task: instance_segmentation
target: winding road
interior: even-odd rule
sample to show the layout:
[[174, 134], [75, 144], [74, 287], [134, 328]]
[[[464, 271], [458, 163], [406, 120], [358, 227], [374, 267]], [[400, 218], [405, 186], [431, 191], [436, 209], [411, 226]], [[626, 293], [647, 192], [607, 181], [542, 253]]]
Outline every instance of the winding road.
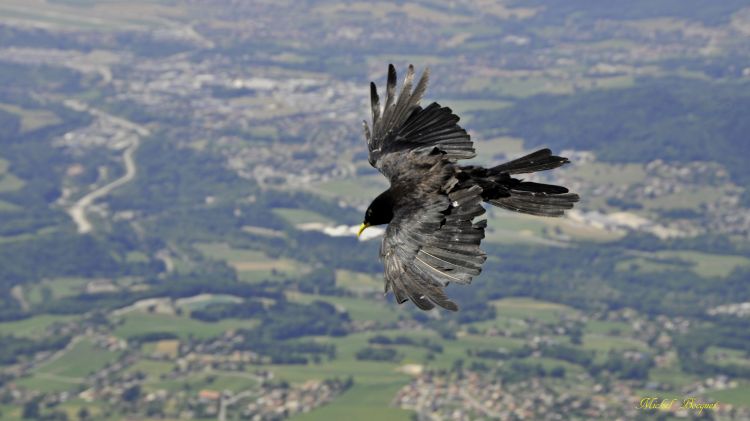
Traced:
[[87, 218], [86, 213], [88, 207], [97, 199], [107, 195], [113, 190], [129, 182], [135, 177], [137, 170], [133, 156], [140, 143], [140, 137], [148, 136], [150, 133], [148, 129], [131, 121], [116, 117], [99, 110], [93, 109], [82, 103], [77, 101], [70, 100], [65, 102], [67, 106], [78, 111], [86, 111], [96, 116], [101, 119], [105, 119], [115, 125], [135, 133], [131, 135], [132, 141], [123, 154], [123, 159], [126, 171], [123, 176], [87, 194], [74, 203], [68, 210], [69, 214], [78, 227], [78, 232], [83, 234], [93, 231], [93, 226]]

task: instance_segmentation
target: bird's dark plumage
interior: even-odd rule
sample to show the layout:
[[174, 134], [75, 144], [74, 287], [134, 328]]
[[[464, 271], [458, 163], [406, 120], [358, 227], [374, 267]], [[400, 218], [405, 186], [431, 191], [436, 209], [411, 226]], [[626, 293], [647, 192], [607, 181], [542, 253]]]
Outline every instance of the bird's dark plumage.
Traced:
[[543, 216], [560, 216], [579, 199], [564, 187], [523, 181], [510, 176], [556, 168], [568, 162], [566, 158], [553, 156], [548, 148], [491, 168], [457, 165], [458, 160], [471, 158], [476, 155], [470, 136], [458, 124], [459, 118], [451, 110], [434, 102], [423, 109], [419, 104], [427, 86], [429, 74], [427, 69], [414, 86], [414, 68], [410, 65], [400, 93], [396, 96], [397, 78], [395, 68], [389, 65], [385, 104], [382, 108], [376, 86], [371, 82], [372, 129], [364, 122], [364, 131], [369, 151], [369, 162], [389, 179], [391, 186], [373, 201], [366, 213], [362, 229], [372, 225], [388, 224], [379, 254], [385, 265], [385, 292], [392, 290], [399, 304], [410, 300], [421, 309], [428, 310], [438, 306], [455, 311], [459, 307], [446, 296], [443, 288], [451, 282], [467, 284], [479, 273], [487, 255], [480, 248], [487, 220], [473, 221], [485, 213], [482, 202], [518, 212]]

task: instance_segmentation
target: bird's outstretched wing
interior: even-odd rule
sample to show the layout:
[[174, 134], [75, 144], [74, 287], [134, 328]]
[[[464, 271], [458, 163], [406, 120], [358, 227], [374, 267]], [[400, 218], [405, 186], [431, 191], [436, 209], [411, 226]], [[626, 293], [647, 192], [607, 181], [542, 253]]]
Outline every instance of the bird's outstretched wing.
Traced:
[[434, 102], [425, 108], [420, 107], [419, 103], [426, 89], [430, 70], [425, 70], [413, 90], [414, 68], [410, 64], [400, 93], [396, 96], [397, 75], [394, 67], [391, 63], [388, 70], [388, 78], [385, 103], [381, 110], [380, 100], [375, 83], [371, 82], [371, 103], [373, 123], [372, 130], [364, 121], [364, 133], [368, 144], [370, 164], [379, 170], [389, 179], [395, 177], [404, 166], [396, 164], [403, 153], [428, 154], [437, 149], [449, 160], [467, 159], [476, 156], [472, 141], [466, 131], [458, 125], [459, 117], [454, 114], [450, 108], [441, 106]]
[[398, 210], [386, 231], [381, 247], [381, 256], [385, 269], [385, 291], [392, 289], [399, 304], [409, 299], [422, 310], [429, 310], [438, 305], [452, 311], [458, 310], [458, 306], [445, 295], [444, 288], [450, 281], [466, 285], [481, 272], [481, 267], [487, 256], [478, 246], [484, 237], [486, 219], [473, 224], [473, 218], [484, 214], [480, 187], [474, 186], [445, 194], [422, 194], [417, 190], [408, 199], [414, 206], [406, 206]]

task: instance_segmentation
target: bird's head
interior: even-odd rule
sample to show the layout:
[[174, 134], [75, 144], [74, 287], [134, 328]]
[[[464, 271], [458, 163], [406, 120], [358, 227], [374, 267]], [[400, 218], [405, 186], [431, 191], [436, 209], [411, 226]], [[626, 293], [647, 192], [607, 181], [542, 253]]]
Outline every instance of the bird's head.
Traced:
[[393, 204], [390, 189], [380, 194], [376, 199], [374, 199], [365, 212], [364, 222], [360, 226], [357, 236], [359, 237], [366, 228], [372, 226], [386, 224], [392, 220], [393, 216]]

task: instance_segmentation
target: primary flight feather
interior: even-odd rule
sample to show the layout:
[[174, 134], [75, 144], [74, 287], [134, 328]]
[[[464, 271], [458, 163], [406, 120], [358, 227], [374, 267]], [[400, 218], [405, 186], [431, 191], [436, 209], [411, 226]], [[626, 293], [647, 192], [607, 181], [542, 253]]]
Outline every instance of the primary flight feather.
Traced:
[[382, 107], [375, 83], [371, 83], [372, 128], [364, 121], [364, 132], [368, 147], [370, 164], [390, 180], [390, 188], [379, 195], [368, 207], [359, 234], [369, 226], [388, 224], [381, 246], [380, 257], [384, 264], [386, 293], [392, 290], [399, 304], [409, 300], [422, 310], [430, 310], [436, 305], [455, 312], [459, 307], [446, 296], [444, 289], [450, 282], [467, 284], [480, 273], [487, 255], [480, 248], [487, 220], [473, 221], [484, 213], [483, 202], [517, 212], [543, 216], [560, 216], [580, 199], [565, 187], [524, 181], [510, 176], [556, 168], [569, 162], [565, 157], [552, 156], [550, 149], [543, 149], [509, 162], [490, 168], [457, 165], [458, 160], [471, 158], [476, 155], [470, 136], [458, 124], [459, 118], [450, 109], [435, 102], [422, 109], [420, 102], [428, 83], [429, 71], [425, 70], [414, 86], [414, 68], [410, 64], [400, 92], [396, 97], [397, 74], [393, 65], [389, 65], [385, 102]]

